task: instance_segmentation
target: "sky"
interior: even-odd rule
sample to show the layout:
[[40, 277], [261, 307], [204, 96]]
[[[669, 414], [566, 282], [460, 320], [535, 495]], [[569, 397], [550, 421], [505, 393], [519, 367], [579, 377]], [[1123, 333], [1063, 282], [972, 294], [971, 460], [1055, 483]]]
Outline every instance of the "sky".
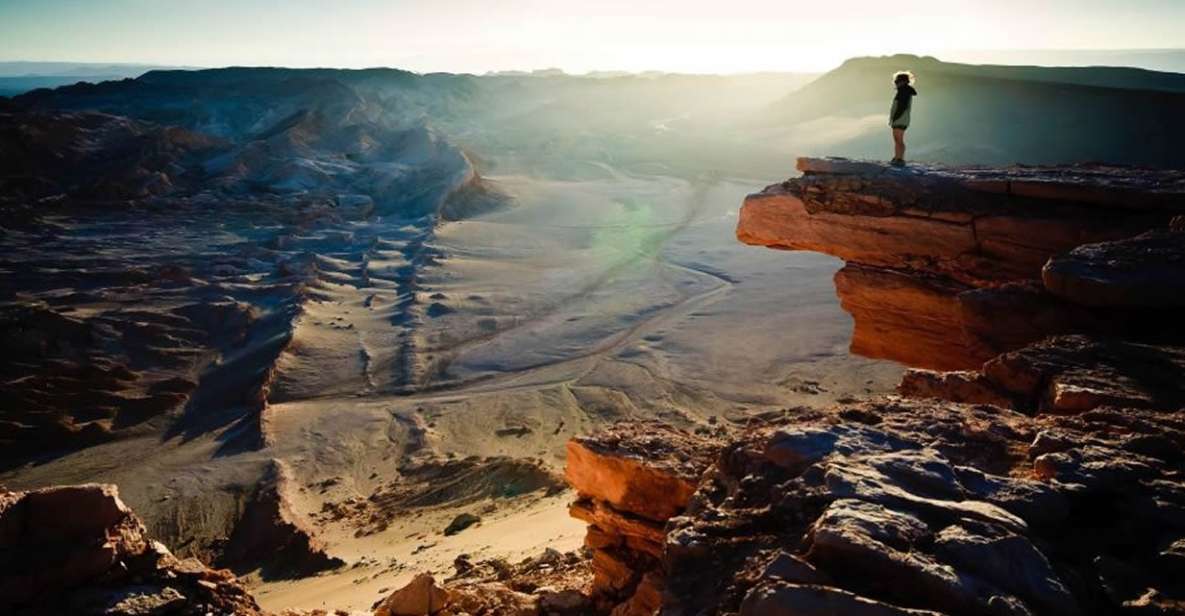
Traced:
[[713, 0], [335, 0], [0, 0], [0, 60], [123, 62], [206, 67], [245, 65], [352, 67], [390, 66], [419, 71], [475, 72], [560, 68], [572, 73], [605, 70], [728, 73], [772, 70], [813, 72], [827, 70], [854, 56], [917, 53], [943, 57], [959, 50], [1185, 48], [1185, 0]]

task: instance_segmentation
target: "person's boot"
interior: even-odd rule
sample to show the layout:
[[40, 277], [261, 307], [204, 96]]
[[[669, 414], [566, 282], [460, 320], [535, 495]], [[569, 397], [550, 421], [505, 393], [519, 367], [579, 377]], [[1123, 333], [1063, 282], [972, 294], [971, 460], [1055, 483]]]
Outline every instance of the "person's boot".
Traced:
[[890, 165], [896, 167], [904, 167], [906, 163], [903, 159], [898, 158], [894, 158], [890, 161]]

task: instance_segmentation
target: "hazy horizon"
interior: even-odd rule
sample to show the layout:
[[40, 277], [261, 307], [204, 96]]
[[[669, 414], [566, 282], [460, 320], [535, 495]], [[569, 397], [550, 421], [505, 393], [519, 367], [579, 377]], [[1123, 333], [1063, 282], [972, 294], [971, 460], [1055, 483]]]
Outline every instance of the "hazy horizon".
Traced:
[[[531, 66], [495, 69], [479, 72], [443, 69], [430, 71], [395, 65], [349, 66], [313, 64], [305, 66], [274, 64], [176, 65], [140, 61], [74, 61], [67, 59], [0, 59], [0, 77], [47, 75], [107, 76], [103, 69], [128, 69], [153, 70], [208, 70], [226, 68], [273, 68], [351, 70], [383, 69], [404, 70], [421, 74], [440, 73], [485, 75], [542, 73], [558, 71], [571, 76], [594, 76], [608, 74], [638, 75], [655, 74], [717, 76], [738, 76], [762, 74], [793, 74], [806, 75], [821, 74], [837, 68], [845, 61], [856, 58], [901, 55], [932, 56], [943, 62], [966, 64], [1062, 67], [1103, 66], [1121, 66], [1158, 71], [1182, 72], [1185, 68], [1185, 47], [1180, 48], [1082, 49], [1032, 49], [952, 50], [939, 55], [902, 53], [873, 54], [844, 58], [833, 66], [818, 70], [748, 70], [709, 72], [670, 71], [656, 68], [631, 70], [602, 68], [574, 71], [555, 66]], [[20, 71], [26, 64], [30, 70]]]
[[1178, 51], [1185, 47], [1185, 3], [1162, 0], [1128, 2], [1118, 11], [1107, 2], [1058, 0], [1036, 6], [1016, 0], [1002, 2], [917, 0], [892, 4], [860, 0], [822, 7], [764, 0], [741, 0], [726, 11], [707, 3], [609, 1], [592, 7], [573, 3], [513, 0], [493, 11], [471, 0], [383, 2], [365, 0], [326, 10], [318, 2], [289, 2], [281, 12], [258, 0], [179, 5], [128, 0], [89, 4], [52, 0], [32, 4], [0, 0], [0, 60], [123, 63], [196, 67], [259, 66], [360, 68], [386, 66], [421, 72], [477, 73], [555, 68], [574, 74], [603, 71], [727, 74], [758, 72], [822, 72], [836, 67], [846, 58], [909, 53], [956, 61], [1002, 54], [1023, 54]]

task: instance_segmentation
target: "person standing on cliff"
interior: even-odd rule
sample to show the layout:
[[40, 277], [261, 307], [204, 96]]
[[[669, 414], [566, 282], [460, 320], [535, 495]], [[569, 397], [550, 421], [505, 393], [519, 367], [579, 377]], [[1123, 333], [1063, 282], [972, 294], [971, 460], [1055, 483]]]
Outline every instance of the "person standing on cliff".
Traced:
[[894, 142], [894, 157], [890, 164], [900, 167], [905, 165], [904, 157], [906, 148], [904, 140], [905, 132], [909, 126], [913, 98], [917, 93], [913, 86], [915, 79], [914, 75], [908, 71], [901, 71], [894, 74], [894, 84], [896, 88], [896, 94], [892, 102], [890, 113], [890, 125]]

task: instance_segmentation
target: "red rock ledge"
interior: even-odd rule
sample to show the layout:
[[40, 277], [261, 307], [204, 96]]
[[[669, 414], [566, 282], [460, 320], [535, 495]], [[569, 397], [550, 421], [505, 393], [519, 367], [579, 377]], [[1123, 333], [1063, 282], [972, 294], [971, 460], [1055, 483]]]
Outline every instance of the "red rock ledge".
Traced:
[[[1185, 173], [1099, 166], [960, 168], [920, 165], [899, 169], [875, 162], [802, 158], [797, 161], [802, 175], [746, 197], [736, 233], [741, 242], [781, 249], [823, 252], [847, 261], [835, 280], [842, 306], [855, 318], [852, 352], [926, 368], [945, 370], [977, 369], [994, 357], [1056, 334], [1095, 333], [1135, 338], [1153, 336], [1160, 342], [1181, 337], [1179, 319], [1168, 319], [1167, 310], [1185, 300], [1171, 301], [1185, 276], [1180, 234], [1169, 231], [1173, 217], [1185, 213]], [[1137, 255], [1108, 270], [1106, 255]], [[1125, 243], [1150, 230], [1140, 245], [1125, 250]], [[1147, 255], [1154, 249], [1158, 263], [1151, 268]]]

